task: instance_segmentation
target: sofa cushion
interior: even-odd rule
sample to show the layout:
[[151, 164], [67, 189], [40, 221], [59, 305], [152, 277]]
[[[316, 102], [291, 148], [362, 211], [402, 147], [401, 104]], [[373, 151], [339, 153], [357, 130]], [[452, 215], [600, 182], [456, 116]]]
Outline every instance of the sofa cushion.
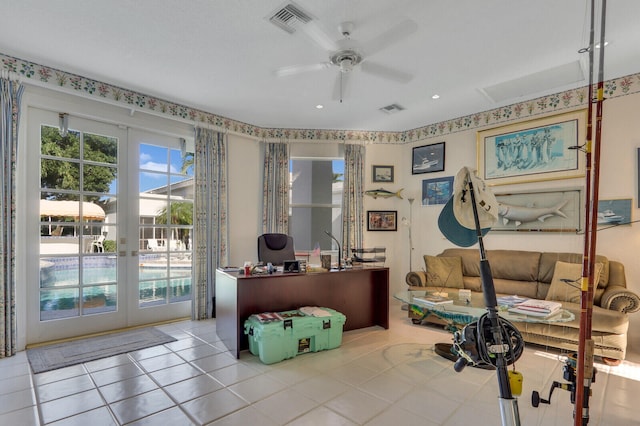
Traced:
[[[581, 299], [581, 289], [582, 265], [577, 263], [570, 263], [557, 261], [554, 269], [554, 273], [551, 284], [545, 299], [565, 302], [580, 303]], [[594, 282], [598, 282], [603, 266], [601, 263], [595, 263]], [[572, 282], [565, 282], [561, 280], [569, 280]]]
[[433, 256], [425, 255], [424, 258], [426, 268], [427, 286], [437, 287], [458, 288], [463, 288], [462, 259], [459, 257]]
[[[560, 261], [570, 263], [582, 264], [583, 260], [583, 255], [578, 253], [546, 252], [541, 254], [538, 275], [538, 281], [542, 283], [550, 283], [554, 274], [555, 262]], [[595, 260], [596, 263], [602, 263], [603, 268], [598, 281], [597, 288], [606, 288], [609, 282], [609, 261], [607, 257], [602, 255], [596, 255]]]

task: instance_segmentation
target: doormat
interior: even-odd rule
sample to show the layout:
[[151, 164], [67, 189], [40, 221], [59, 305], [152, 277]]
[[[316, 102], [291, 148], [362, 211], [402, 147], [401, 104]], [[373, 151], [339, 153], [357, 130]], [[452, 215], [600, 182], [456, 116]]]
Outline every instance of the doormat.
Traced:
[[142, 349], [175, 341], [176, 339], [153, 327], [132, 330], [75, 340], [67, 342], [43, 346], [27, 350], [27, 356], [34, 374], [95, 360]]

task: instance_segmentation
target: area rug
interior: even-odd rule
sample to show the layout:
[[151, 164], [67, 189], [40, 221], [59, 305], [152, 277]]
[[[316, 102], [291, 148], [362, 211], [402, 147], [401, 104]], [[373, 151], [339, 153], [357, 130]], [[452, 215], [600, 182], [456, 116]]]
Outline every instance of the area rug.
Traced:
[[118, 333], [108, 334], [28, 349], [27, 354], [33, 373], [39, 373], [125, 353], [171, 342], [177, 340], [152, 326]]

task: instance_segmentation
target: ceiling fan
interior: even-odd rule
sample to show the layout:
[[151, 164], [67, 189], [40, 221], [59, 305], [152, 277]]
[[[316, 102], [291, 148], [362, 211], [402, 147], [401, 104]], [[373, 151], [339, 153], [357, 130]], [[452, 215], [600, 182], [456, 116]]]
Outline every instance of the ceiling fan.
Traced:
[[344, 22], [339, 25], [338, 29], [343, 38], [335, 41], [317, 25], [316, 21], [308, 14], [302, 20], [298, 14], [289, 19], [288, 13], [277, 18], [281, 19], [284, 15], [290, 28], [295, 28], [292, 32], [299, 29], [320, 47], [327, 51], [328, 61], [313, 64], [285, 66], [276, 70], [276, 75], [282, 77], [323, 70], [335, 67], [339, 70], [334, 84], [333, 99], [342, 101], [348, 87], [348, 82], [353, 70], [358, 68], [363, 72], [400, 83], [407, 83], [414, 77], [410, 74], [369, 60], [371, 56], [403, 40], [417, 30], [417, 24], [411, 20], [404, 20], [366, 43], [359, 43], [351, 38], [355, 26], [353, 22]]

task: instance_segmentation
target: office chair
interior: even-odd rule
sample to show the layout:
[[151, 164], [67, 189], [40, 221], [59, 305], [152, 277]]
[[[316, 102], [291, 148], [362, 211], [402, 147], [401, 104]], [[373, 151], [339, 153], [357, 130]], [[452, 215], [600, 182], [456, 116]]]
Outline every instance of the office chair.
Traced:
[[258, 236], [258, 260], [266, 264], [270, 262], [275, 265], [282, 265], [285, 260], [295, 260], [295, 255], [293, 238], [285, 234], [275, 233], [269, 233]]

